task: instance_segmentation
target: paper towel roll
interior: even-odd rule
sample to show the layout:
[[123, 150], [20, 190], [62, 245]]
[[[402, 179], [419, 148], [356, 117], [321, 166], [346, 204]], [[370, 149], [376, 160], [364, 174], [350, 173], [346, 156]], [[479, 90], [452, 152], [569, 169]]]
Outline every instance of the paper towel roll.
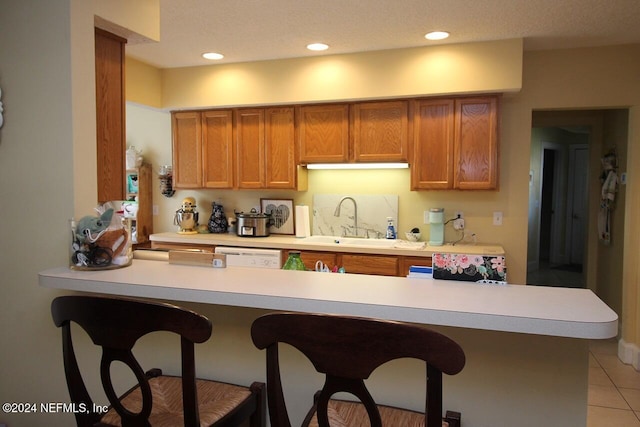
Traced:
[[309, 207], [302, 205], [297, 205], [295, 208], [295, 229], [296, 237], [307, 237], [311, 235], [310, 224]]

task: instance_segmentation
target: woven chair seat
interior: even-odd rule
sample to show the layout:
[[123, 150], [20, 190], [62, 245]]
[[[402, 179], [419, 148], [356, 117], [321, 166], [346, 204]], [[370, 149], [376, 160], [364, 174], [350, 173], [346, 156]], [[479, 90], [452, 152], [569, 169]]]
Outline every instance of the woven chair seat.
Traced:
[[[252, 394], [248, 388], [225, 383], [203, 380], [196, 380], [197, 393], [199, 405], [200, 426], [209, 426], [219, 420], [245, 400]], [[155, 427], [172, 427], [183, 425], [184, 421], [182, 411], [182, 386], [180, 377], [160, 376], [149, 380], [153, 398], [153, 405], [151, 414], [149, 418], [150, 424]], [[123, 406], [132, 412], [139, 413], [142, 407], [142, 395], [139, 388], [135, 388], [127, 396], [122, 399]], [[101, 419], [101, 425], [121, 427], [121, 418], [112, 407]]]
[[[368, 416], [364, 407], [360, 402], [354, 402], [331, 399], [328, 406], [328, 416], [331, 427], [369, 427], [370, 425]], [[378, 405], [383, 427], [425, 427], [425, 417], [423, 413], [381, 405]], [[319, 427], [316, 415], [314, 415], [310, 422], [308, 427]], [[449, 423], [443, 420], [442, 427], [449, 427]]]

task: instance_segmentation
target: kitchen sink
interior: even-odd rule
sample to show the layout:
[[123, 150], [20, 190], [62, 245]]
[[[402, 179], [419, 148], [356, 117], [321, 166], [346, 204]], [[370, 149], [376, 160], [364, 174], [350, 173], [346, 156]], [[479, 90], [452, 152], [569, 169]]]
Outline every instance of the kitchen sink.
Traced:
[[342, 237], [330, 236], [316, 235], [301, 239], [301, 242], [322, 245], [334, 245], [357, 246], [389, 248], [394, 247], [398, 243], [394, 240], [388, 239], [376, 239], [372, 238], [370, 239], [362, 238]]

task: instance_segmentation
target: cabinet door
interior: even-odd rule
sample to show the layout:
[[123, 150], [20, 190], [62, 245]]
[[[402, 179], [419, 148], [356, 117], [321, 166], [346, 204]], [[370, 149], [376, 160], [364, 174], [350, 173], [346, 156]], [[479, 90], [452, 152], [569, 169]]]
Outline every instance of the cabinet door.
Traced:
[[96, 28], [95, 33], [95, 67], [96, 89], [96, 116], [97, 132], [96, 137], [97, 159], [97, 196], [100, 203], [112, 200], [123, 200], [125, 193], [125, 139], [124, 53], [126, 40]]
[[294, 112], [294, 108], [270, 108], [266, 110], [265, 136], [266, 182], [266, 188], [287, 189], [296, 189], [296, 170], [295, 145], [295, 133]]
[[236, 152], [237, 184], [238, 188], [246, 188], [251, 189], [264, 188], [265, 184], [265, 146], [264, 141], [265, 113], [264, 109], [245, 109], [241, 110], [237, 110], [236, 119]]
[[414, 108], [414, 143], [411, 167], [411, 190], [426, 189], [453, 189], [453, 150], [454, 102], [450, 99], [437, 99], [435, 100], [423, 100], [415, 101]]
[[483, 97], [481, 98], [469, 98], [456, 100], [455, 105], [456, 113], [455, 130], [454, 165], [454, 185], [456, 189], [471, 190], [479, 190], [496, 189], [498, 184], [498, 148], [497, 125], [497, 97]]
[[404, 162], [408, 161], [408, 101], [391, 101], [389, 102], [361, 103], [352, 105], [352, 135], [353, 139], [354, 161], [359, 162], [387, 162], [391, 161]]
[[394, 276], [398, 276], [398, 257], [392, 256], [385, 256], [350, 254], [343, 253], [340, 261], [347, 273], [368, 274], [377, 275]]
[[203, 184], [205, 188], [233, 188], [233, 122], [231, 110], [202, 111], [202, 144], [203, 166]]
[[347, 162], [349, 158], [349, 108], [347, 104], [338, 104], [336, 105], [311, 105], [299, 107], [297, 116], [299, 121], [299, 141], [300, 159], [301, 163], [340, 162]]
[[176, 112], [172, 114], [173, 160], [173, 187], [179, 189], [202, 188], [202, 149], [201, 140], [202, 136], [200, 112]]

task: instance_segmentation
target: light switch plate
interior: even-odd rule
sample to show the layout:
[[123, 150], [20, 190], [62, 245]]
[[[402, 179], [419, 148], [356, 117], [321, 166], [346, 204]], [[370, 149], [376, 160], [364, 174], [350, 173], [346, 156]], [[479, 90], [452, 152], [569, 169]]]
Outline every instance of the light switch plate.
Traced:
[[497, 226], [501, 226], [503, 222], [503, 213], [500, 211], [495, 211], [497, 212], [493, 212], [493, 225]]

